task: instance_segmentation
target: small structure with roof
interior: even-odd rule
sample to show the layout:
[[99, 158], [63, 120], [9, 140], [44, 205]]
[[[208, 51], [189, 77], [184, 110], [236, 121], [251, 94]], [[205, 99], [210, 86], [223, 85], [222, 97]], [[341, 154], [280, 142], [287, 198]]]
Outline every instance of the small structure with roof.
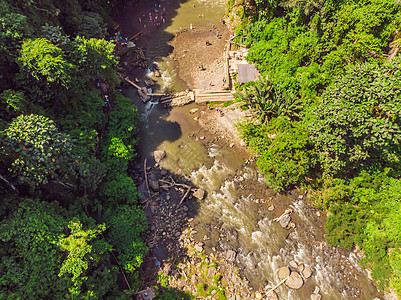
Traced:
[[237, 82], [240, 83], [244, 83], [254, 81], [257, 79], [260, 74], [259, 72], [253, 64], [244, 63], [236, 65], [238, 69]]

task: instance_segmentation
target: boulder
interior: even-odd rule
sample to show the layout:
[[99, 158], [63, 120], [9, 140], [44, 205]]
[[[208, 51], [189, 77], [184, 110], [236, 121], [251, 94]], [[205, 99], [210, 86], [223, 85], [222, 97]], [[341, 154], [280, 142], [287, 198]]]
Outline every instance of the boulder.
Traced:
[[161, 74], [159, 70], [155, 69], [153, 71], [153, 75], [156, 77], [161, 77]]
[[165, 158], [166, 154], [166, 152], [162, 150], [155, 150], [153, 154], [155, 162], [158, 163], [163, 159]]
[[272, 211], [276, 208], [274, 207], [276, 206], [273, 205], [269, 206], [268, 210], [271, 211]]
[[190, 110], [190, 114], [193, 114], [197, 112], [198, 110], [199, 112], [199, 108], [194, 108]]
[[132, 48], [137, 46], [133, 43], [133, 42], [129, 41], [127, 44], [127, 48]]
[[226, 253], [226, 260], [230, 262], [234, 262], [234, 261], [236, 257], [236, 252], [232, 250], [228, 250]]
[[258, 299], [262, 299], [263, 296], [262, 295], [260, 292], [256, 292], [255, 294], [255, 298]]
[[311, 296], [311, 300], [321, 300], [322, 298], [323, 297], [319, 294], [312, 294]]
[[304, 270], [304, 264], [302, 263], [298, 265], [297, 271], [300, 273]]
[[280, 268], [278, 272], [278, 276], [280, 279], [284, 279], [288, 277], [289, 276], [291, 272], [289, 268], [284, 266]]
[[290, 215], [287, 214], [281, 217], [279, 222], [282, 227], [285, 228], [287, 227], [291, 220], [291, 219]]
[[303, 280], [300, 274], [296, 272], [292, 272], [289, 277], [285, 282], [285, 283], [289, 288], [294, 289], [298, 289], [302, 287], [303, 285]]
[[318, 294], [320, 291], [320, 289], [317, 285], [314, 290], [313, 294]]
[[306, 279], [310, 277], [311, 277], [312, 273], [311, 269], [307, 267], [306, 266], [302, 272], [303, 277]]
[[150, 179], [149, 181], [149, 185], [152, 190], [156, 192], [159, 191], [160, 186], [159, 185], [159, 181], [154, 179]]
[[278, 297], [275, 291], [271, 291], [267, 293], [266, 296], [266, 300], [278, 300]]
[[299, 269], [298, 268], [298, 264], [293, 260], [289, 262], [290, 267], [295, 270]]
[[194, 197], [200, 200], [204, 200], [203, 199], [205, 195], [205, 191], [199, 188], [199, 189], [196, 190], [193, 194]]

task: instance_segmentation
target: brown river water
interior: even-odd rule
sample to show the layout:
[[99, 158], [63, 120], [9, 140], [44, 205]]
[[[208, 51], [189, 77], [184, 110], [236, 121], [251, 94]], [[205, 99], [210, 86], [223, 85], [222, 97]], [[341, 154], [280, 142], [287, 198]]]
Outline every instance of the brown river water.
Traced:
[[[164, 108], [155, 101], [142, 104], [135, 89], [128, 88], [123, 91], [139, 108], [141, 115], [141, 130], [138, 151], [141, 158], [150, 157], [153, 151], [159, 149], [166, 151], [167, 155], [160, 166], [173, 172], [179, 171], [196, 186], [203, 188], [207, 193], [207, 198], [200, 203], [193, 223], [200, 237], [206, 235], [211, 238], [204, 243], [206, 248], [216, 247], [220, 252], [230, 249], [237, 251], [237, 263], [241, 270], [241, 274], [247, 278], [255, 290], [273, 286], [278, 283], [277, 270], [282, 266], [288, 266], [290, 261], [294, 260], [311, 268], [313, 275], [300, 290], [295, 291], [282, 286], [276, 290], [280, 299], [309, 299], [315, 286], [319, 286], [324, 299], [367, 299], [382, 298], [368, 278], [367, 272], [359, 268], [357, 254], [328, 246], [323, 240], [323, 228], [317, 211], [300, 199], [297, 190], [284, 194], [278, 194], [267, 188], [255, 165], [245, 152], [235, 147], [230, 147], [223, 143], [203, 143], [188, 136], [199, 128], [188, 111], [197, 106], [193, 104], [184, 107], [169, 109]], [[200, 0], [176, 1], [161, 2], [168, 16], [164, 25], [150, 33], [151, 37], [144, 45], [149, 65], [155, 63], [160, 67], [162, 76], [157, 79], [156, 91], [183, 91], [186, 87], [185, 81], [177, 77], [175, 62], [167, 58], [171, 50], [169, 43], [180, 28], [187, 28], [192, 24], [198, 28], [205, 27], [210, 28], [212, 24], [218, 23], [225, 12], [225, 1], [221, 0], [208, 1]], [[136, 19], [155, 5], [151, 0], [139, 5], [121, 7], [117, 17], [123, 36], [131, 36], [142, 28]], [[290, 232], [271, 220], [289, 207], [293, 209], [293, 219], [298, 226]], [[277, 207], [273, 213], [267, 209], [273, 203]], [[142, 76], [150, 76], [150, 72], [146, 70]], [[198, 14], [204, 14], [205, 18], [199, 18]]]

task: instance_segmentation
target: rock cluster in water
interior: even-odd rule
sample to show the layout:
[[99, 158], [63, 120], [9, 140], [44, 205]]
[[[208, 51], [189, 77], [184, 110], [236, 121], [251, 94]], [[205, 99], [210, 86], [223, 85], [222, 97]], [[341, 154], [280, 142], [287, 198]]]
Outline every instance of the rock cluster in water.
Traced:
[[[285, 266], [281, 267], [278, 271], [278, 278], [284, 281], [282, 281], [288, 288], [295, 289], [300, 289], [304, 285], [304, 281], [312, 276], [312, 270], [308, 267], [306, 267], [303, 263], [299, 264], [294, 261], [289, 261], [289, 267]], [[319, 287], [315, 287], [315, 289], [311, 297], [312, 300], [320, 300], [322, 296], [319, 294], [320, 290]]]

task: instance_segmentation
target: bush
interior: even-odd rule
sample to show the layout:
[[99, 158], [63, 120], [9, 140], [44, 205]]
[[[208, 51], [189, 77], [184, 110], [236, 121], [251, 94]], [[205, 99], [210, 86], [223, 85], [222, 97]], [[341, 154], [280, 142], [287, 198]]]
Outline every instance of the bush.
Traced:
[[249, 124], [240, 126], [243, 137], [252, 150], [257, 154], [257, 163], [259, 170], [264, 174], [267, 185], [274, 189], [280, 191], [306, 182], [311, 175], [311, 171], [315, 168], [315, 157], [313, 148], [311, 145], [305, 125], [301, 123], [291, 123], [285, 118], [278, 118], [273, 120], [267, 125], [259, 125]]
[[118, 260], [125, 270], [129, 272], [134, 272], [141, 264], [145, 255], [148, 251], [148, 247], [146, 246], [142, 236], [146, 230], [146, 218], [142, 210], [138, 208], [126, 205], [120, 205], [118, 209], [113, 209], [113, 212], [108, 216], [106, 216], [106, 222], [110, 230], [107, 235], [111, 245], [118, 254]]

